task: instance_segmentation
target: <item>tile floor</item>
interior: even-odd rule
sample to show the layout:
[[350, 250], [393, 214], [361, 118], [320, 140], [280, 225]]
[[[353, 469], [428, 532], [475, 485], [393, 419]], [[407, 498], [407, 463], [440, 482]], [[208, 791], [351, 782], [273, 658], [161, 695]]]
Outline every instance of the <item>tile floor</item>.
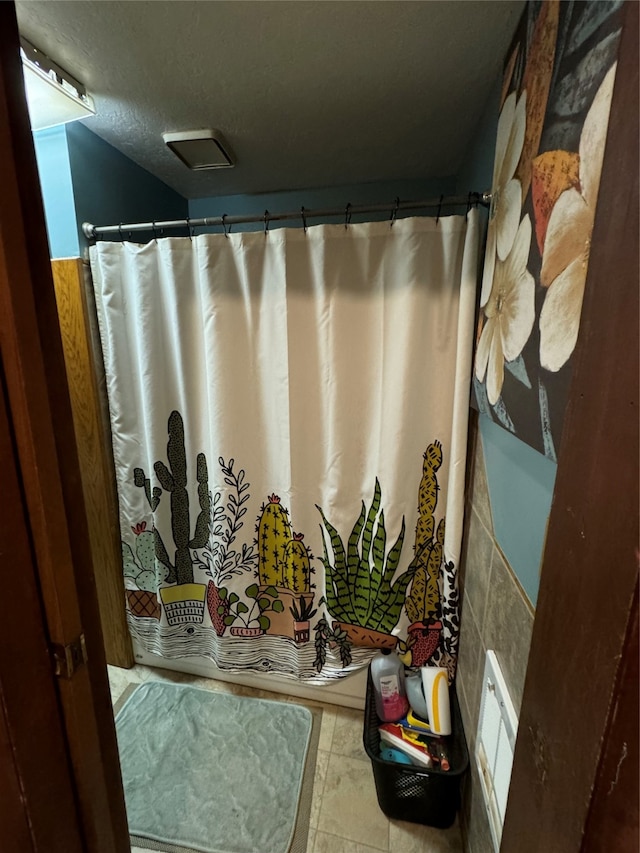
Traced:
[[[371, 764], [362, 746], [362, 712], [334, 705], [287, 697], [283, 695], [185, 674], [137, 665], [130, 670], [108, 667], [112, 699], [115, 703], [128, 684], [157, 679], [193, 684], [202, 688], [282, 701], [322, 708], [322, 719], [311, 812], [307, 853], [436, 853], [462, 853], [462, 840], [457, 822], [450, 830], [441, 830], [410, 823], [389, 820], [380, 809], [377, 801]], [[146, 853], [134, 847], [132, 853]]]

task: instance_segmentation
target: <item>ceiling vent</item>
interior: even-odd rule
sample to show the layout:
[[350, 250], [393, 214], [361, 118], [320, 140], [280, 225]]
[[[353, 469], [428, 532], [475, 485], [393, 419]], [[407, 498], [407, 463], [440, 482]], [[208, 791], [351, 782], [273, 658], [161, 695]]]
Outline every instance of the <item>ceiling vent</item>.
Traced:
[[234, 167], [233, 156], [228, 145], [219, 131], [215, 130], [196, 130], [179, 132], [163, 133], [163, 139], [166, 144], [173, 152], [190, 170], [203, 170]]

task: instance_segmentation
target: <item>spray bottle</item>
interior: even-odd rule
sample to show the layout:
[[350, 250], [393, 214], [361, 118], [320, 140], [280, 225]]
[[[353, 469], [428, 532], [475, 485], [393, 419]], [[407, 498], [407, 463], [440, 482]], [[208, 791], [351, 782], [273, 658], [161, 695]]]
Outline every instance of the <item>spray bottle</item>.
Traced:
[[404, 667], [396, 653], [389, 649], [382, 649], [371, 661], [371, 675], [374, 689], [376, 709], [379, 717], [383, 722], [394, 722], [406, 715], [409, 706], [406, 694], [404, 675]]

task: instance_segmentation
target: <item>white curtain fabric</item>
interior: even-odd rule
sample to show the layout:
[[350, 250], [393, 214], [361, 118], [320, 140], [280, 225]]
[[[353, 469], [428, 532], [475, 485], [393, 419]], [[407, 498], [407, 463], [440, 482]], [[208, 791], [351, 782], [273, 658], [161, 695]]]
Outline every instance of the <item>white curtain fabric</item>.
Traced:
[[447, 665], [453, 676], [457, 647], [457, 567], [462, 529], [464, 475], [478, 246], [477, 212], [466, 217], [418, 218], [344, 226], [330, 225], [252, 233], [162, 239], [143, 244], [101, 242], [90, 249], [110, 408], [130, 630], [148, 651], [168, 657], [204, 655], [223, 669], [269, 671], [322, 683], [367, 664], [375, 647], [395, 644], [406, 662]]

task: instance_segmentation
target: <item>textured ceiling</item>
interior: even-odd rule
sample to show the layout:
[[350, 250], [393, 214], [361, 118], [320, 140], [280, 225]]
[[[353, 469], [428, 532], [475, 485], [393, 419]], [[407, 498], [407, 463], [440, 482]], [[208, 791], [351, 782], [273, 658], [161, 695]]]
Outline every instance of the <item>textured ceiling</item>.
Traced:
[[[21, 33], [86, 85], [96, 102], [98, 115], [85, 121], [85, 126], [188, 198], [450, 175], [456, 173], [502, 63], [523, 6], [523, 0], [471, 1], [342, 0], [317, 2], [270, 2], [199, 0], [141, 2], [18, 0], [16, 7]], [[237, 165], [232, 169], [192, 173], [163, 145], [162, 132], [212, 127], [222, 131], [235, 153]]]

